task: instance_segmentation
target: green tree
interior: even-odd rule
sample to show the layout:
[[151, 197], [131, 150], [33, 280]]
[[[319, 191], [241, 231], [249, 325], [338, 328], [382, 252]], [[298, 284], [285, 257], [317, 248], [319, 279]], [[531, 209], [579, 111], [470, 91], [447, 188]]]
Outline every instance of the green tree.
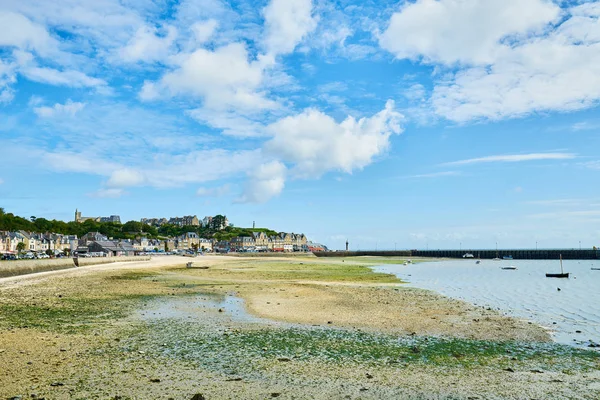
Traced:
[[19, 242], [17, 245], [17, 249], [18, 253], [20, 253], [24, 251], [25, 250], [25, 246], [26, 246], [24, 242]]
[[54, 255], [54, 251], [50, 249], [47, 249], [45, 253], [49, 256], [53, 256]]
[[225, 216], [221, 215], [217, 215], [212, 219], [211, 224], [211, 228], [214, 230], [220, 230], [224, 228], [225, 226]]

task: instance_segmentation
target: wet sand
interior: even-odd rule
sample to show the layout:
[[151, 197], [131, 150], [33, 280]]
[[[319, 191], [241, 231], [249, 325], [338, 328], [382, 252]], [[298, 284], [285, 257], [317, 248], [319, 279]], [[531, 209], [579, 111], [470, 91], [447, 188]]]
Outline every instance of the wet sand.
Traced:
[[[591, 357], [581, 361], [549, 351], [548, 356], [524, 355], [509, 347], [501, 355], [468, 354], [467, 350], [454, 350], [448, 361], [432, 361], [421, 355], [435, 339], [452, 340], [475, 339], [498, 341], [518, 340], [544, 347], [550, 336], [542, 328], [424, 290], [408, 288], [393, 277], [369, 274], [362, 269], [350, 270], [362, 261], [353, 259], [341, 268], [336, 260], [251, 259], [206, 256], [193, 259], [194, 264], [210, 269], [182, 269], [189, 257], [165, 257], [137, 263], [114, 264], [0, 279], [0, 382], [0, 397], [36, 395], [50, 399], [89, 398], [191, 399], [195, 393], [202, 393], [207, 399], [234, 398], [474, 398], [596, 398], [600, 385], [597, 359]], [[362, 341], [372, 341], [374, 350], [382, 342], [381, 354], [404, 354], [404, 344], [396, 348], [394, 336], [409, 341], [408, 356], [379, 356], [368, 349], [354, 349]], [[337, 343], [349, 343], [349, 350], [336, 351]], [[278, 342], [288, 338], [296, 350]]]

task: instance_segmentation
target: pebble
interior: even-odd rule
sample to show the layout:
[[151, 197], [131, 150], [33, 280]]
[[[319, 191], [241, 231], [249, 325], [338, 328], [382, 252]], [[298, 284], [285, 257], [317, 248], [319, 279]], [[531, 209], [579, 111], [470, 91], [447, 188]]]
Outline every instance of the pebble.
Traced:
[[278, 361], [283, 362], [290, 362], [291, 360], [290, 358], [286, 357], [281, 357], [277, 359]]
[[190, 399], [193, 400], [206, 400], [206, 398], [202, 395], [204, 394], [198, 393], [197, 393]]
[[162, 381], [158, 378], [152, 378], [151, 377], [150, 382], [154, 383], [158, 383]]
[[278, 397], [282, 394], [281, 393], [273, 392], [272, 394], [271, 392], [271, 397], [274, 398]]
[[49, 385], [53, 387], [64, 386], [64, 383], [60, 382], [54, 382]]

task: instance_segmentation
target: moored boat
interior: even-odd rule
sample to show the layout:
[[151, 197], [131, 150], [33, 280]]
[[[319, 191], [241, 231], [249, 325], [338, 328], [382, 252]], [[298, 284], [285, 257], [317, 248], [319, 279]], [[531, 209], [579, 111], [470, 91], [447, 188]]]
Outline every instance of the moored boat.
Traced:
[[562, 261], [562, 253], [560, 256], [560, 259], [561, 273], [545, 273], [546, 277], [551, 278], [569, 278], [570, 273], [564, 273]]

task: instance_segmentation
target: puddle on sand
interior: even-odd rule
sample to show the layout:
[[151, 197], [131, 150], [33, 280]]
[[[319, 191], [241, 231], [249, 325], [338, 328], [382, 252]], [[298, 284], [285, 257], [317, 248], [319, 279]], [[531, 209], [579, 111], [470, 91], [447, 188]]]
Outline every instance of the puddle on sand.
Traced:
[[216, 318], [225, 319], [231, 322], [270, 325], [279, 324], [275, 321], [269, 320], [251, 315], [246, 309], [244, 300], [232, 294], [221, 296], [210, 294], [202, 294], [200, 295], [153, 300], [145, 307], [137, 311], [136, 315], [144, 321], [152, 321], [168, 319], [173, 319], [190, 322], [199, 321], [205, 322]]

